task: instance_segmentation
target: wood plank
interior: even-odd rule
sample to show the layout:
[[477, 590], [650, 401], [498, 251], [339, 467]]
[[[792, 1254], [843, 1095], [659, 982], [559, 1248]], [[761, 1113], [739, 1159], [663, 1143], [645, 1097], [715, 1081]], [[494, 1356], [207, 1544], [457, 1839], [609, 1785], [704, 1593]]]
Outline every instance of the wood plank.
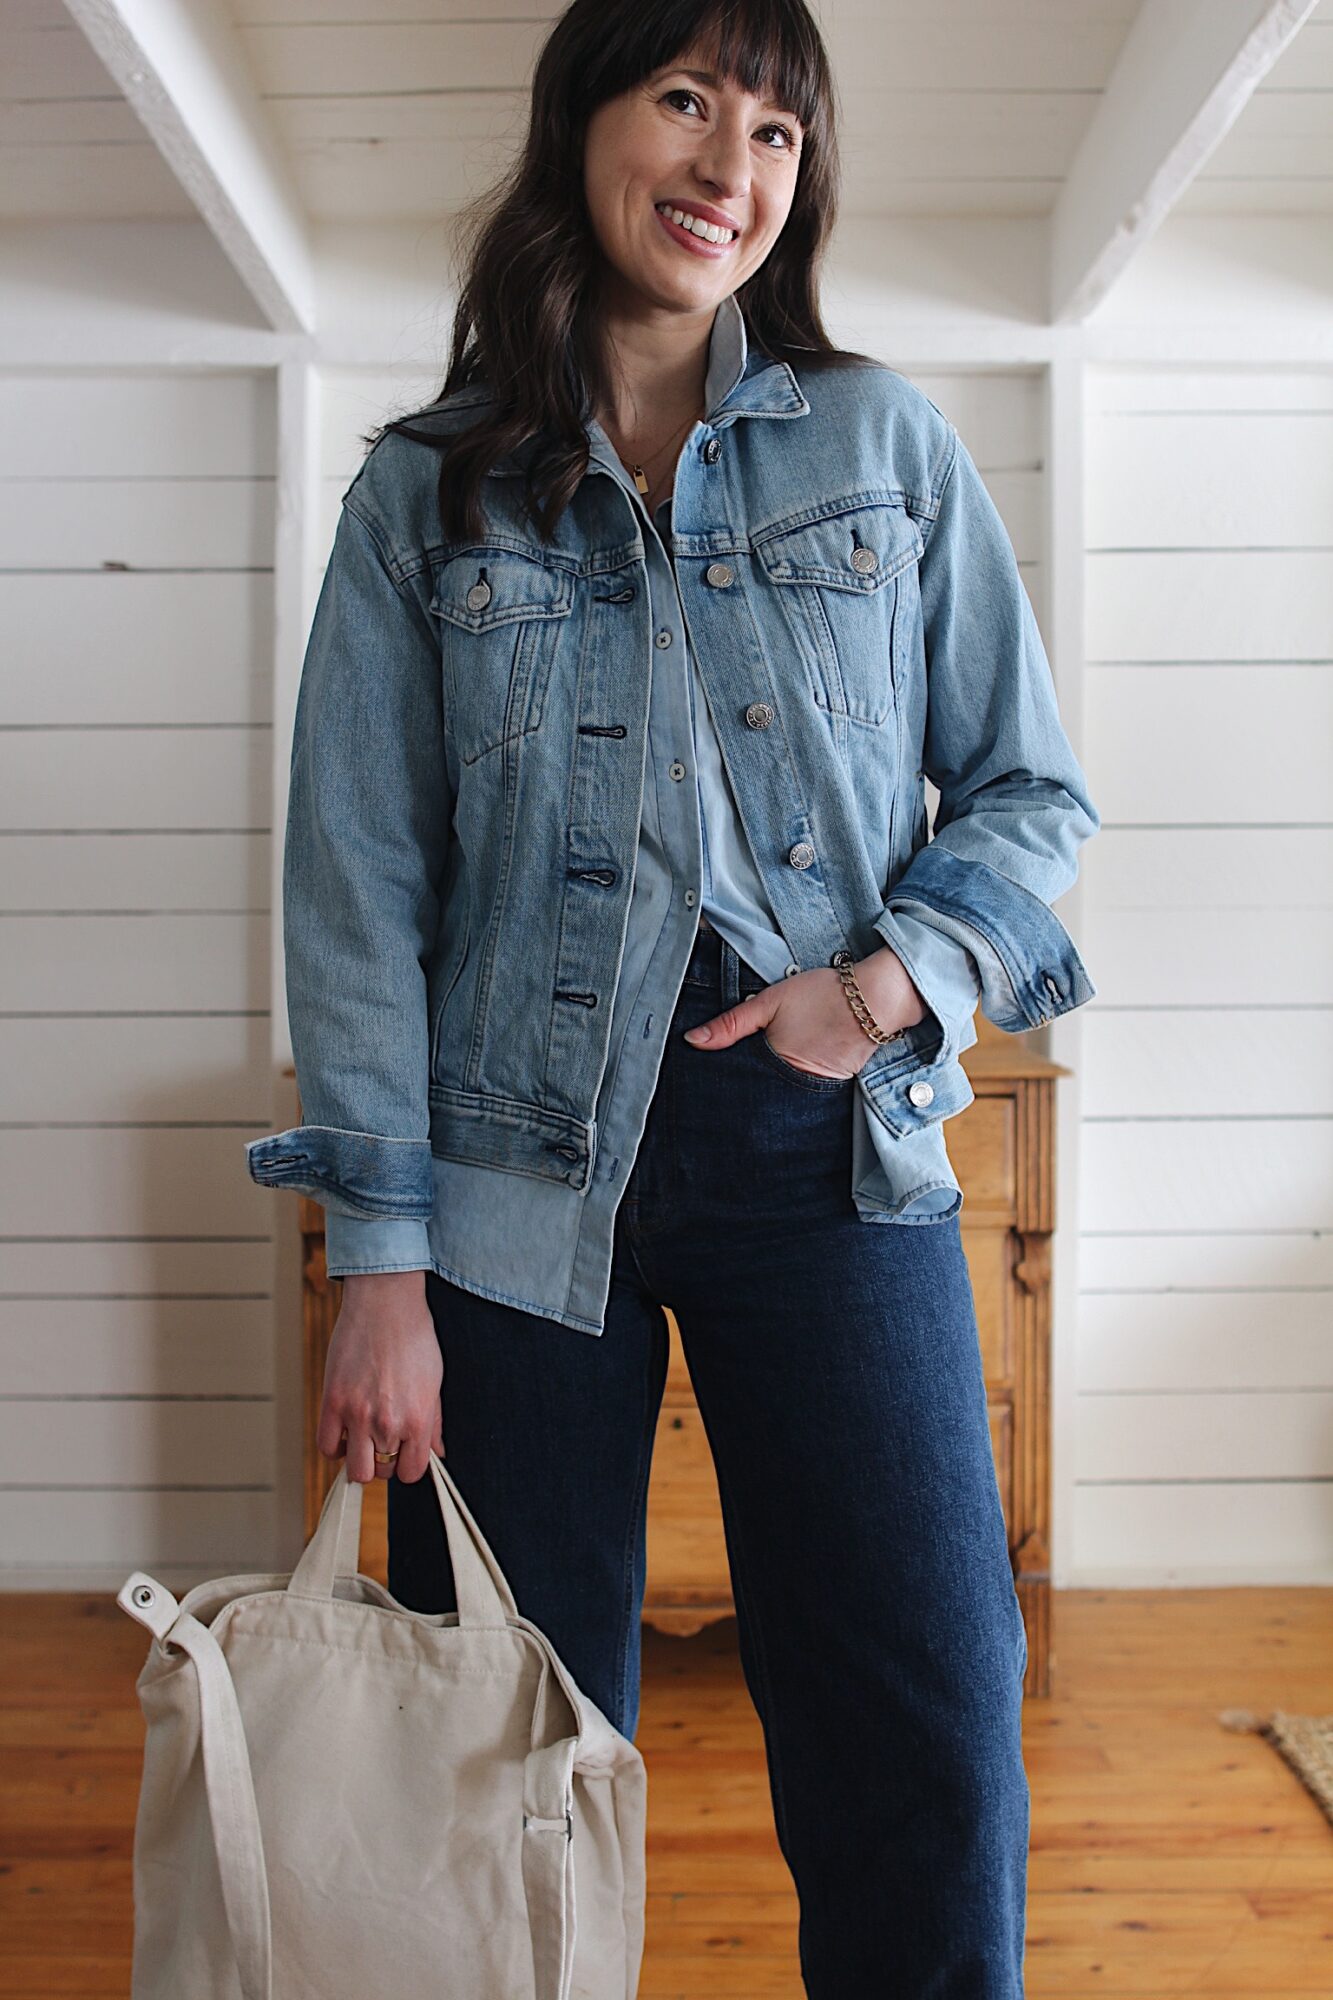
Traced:
[[[1080, 1482], [1222, 1480], [1333, 1479], [1333, 1389], [1299, 1388], [1288, 1391], [1255, 1390], [1242, 1394], [1196, 1389], [1183, 1396], [1146, 1390], [1135, 1394], [1108, 1392], [1078, 1397], [1072, 1444]], [[1257, 1308], [1255, 1336], [1260, 1332]]]
[[[1296, 1583], [1333, 1584], [1333, 1540], [1330, 1536], [1331, 1488], [1328, 1479], [1235, 1480], [1229, 1466], [1223, 1479], [1184, 1483], [1168, 1478], [1138, 1485], [1114, 1479], [1095, 1485], [1078, 1482], [1071, 1488], [1073, 1542], [1077, 1555], [1073, 1583], [1116, 1587]], [[1326, 1660], [1292, 1706], [1323, 1714], [1329, 1708]]]
[[273, 1086], [269, 1017], [256, 1013], [229, 1017], [137, 1018], [133, 1016], [11, 1019], [0, 1024], [0, 1120], [89, 1123], [170, 1119], [266, 1122], [272, 1115]]
[[271, 889], [272, 837], [268, 830], [230, 833], [184, 832], [155, 833], [124, 827], [114, 833], [104, 830], [64, 833], [8, 834], [0, 845], [0, 913], [68, 914], [95, 911], [141, 914], [192, 911], [269, 915]]
[[1234, 1119], [1218, 1116], [1184, 1121], [1086, 1120], [1083, 1129], [1078, 1226], [1096, 1232], [1142, 1231], [1165, 1224], [1173, 1231], [1326, 1229], [1333, 1218], [1333, 1180], [1329, 1175], [1330, 1125], [1322, 1119]]
[[268, 723], [247, 726], [205, 725], [197, 728], [141, 727], [35, 729], [0, 733], [0, 825], [25, 831], [97, 829], [266, 830], [270, 827], [272, 742]]
[[1205, 1009], [1171, 1005], [1131, 1006], [1104, 1004], [1099, 988], [1098, 1002], [1088, 1008], [1083, 1024], [1080, 1070], [1080, 1102], [1085, 1116], [1197, 1117], [1210, 1115], [1220, 1102], [1236, 1116], [1333, 1115], [1333, 1039], [1329, 1033], [1329, 1006], [1285, 1007], [1277, 1003], [1263, 1010], [1263, 1039], [1272, 1059], [1259, 1063], [1236, 1062], [1237, 1051], [1254, 1035], [1255, 1017], [1249, 1008], [1221, 1003]]
[[82, 725], [257, 724], [271, 720], [273, 581], [270, 573], [195, 570], [189, 572], [75, 573], [55, 578], [49, 573], [0, 575], [0, 622], [8, 639], [0, 668], [0, 709], [10, 726], [64, 725], [74, 718]]
[[1085, 566], [1087, 662], [1174, 662], [1327, 661], [1333, 654], [1333, 550], [1314, 548], [1089, 552]]
[[[26, 1486], [82, 1495], [86, 1515], [94, 1514], [88, 1495], [100, 1489], [132, 1486], [157, 1488], [159, 1494], [186, 1486], [198, 1489], [272, 1486], [274, 1473], [273, 1407], [271, 1393], [242, 1396], [171, 1398], [125, 1395], [79, 1401], [70, 1397], [35, 1397], [12, 1403], [0, 1400], [0, 1460], [6, 1467], [7, 1492]], [[43, 1536], [43, 1556], [49, 1560], [50, 1540]]]
[[273, 1315], [269, 1297], [251, 1299], [97, 1298], [0, 1299], [0, 1373], [6, 1398], [86, 1399], [227, 1397], [268, 1398], [274, 1388]]
[[[261, 1237], [282, 1226], [294, 1228], [296, 1194], [259, 1186], [248, 1177], [244, 1142], [263, 1135], [263, 1127], [168, 1127], [108, 1128], [0, 1129], [0, 1184], [5, 1187], [4, 1234], [61, 1239], [70, 1237], [185, 1238]], [[59, 1206], [53, 1206], [52, 1189], [59, 1189]]]
[[1092, 666], [1087, 672], [1083, 699], [1090, 788], [1105, 819], [1120, 824], [1327, 822], [1333, 815], [1333, 666], [1205, 663], [1181, 666], [1158, 662], [1151, 665]]
[[0, 917], [0, 1011], [94, 1015], [109, 1012], [160, 1013], [265, 1013], [268, 1008], [269, 919], [263, 915], [187, 913], [140, 917], [108, 913], [56, 916]]
[[216, 479], [206, 476], [129, 479], [109, 476], [76, 485], [64, 478], [37, 477], [10, 483], [0, 481], [0, 528], [8, 567], [55, 573], [108, 568], [159, 571], [272, 570], [275, 492], [273, 478]]

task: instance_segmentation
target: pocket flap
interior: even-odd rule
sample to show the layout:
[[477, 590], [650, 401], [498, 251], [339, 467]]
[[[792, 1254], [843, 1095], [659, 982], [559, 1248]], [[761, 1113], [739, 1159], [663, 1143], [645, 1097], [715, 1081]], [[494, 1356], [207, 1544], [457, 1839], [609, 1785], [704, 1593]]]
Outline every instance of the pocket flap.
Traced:
[[512, 622], [567, 617], [573, 606], [573, 575], [568, 571], [513, 550], [481, 546], [448, 558], [440, 567], [434, 578], [430, 609], [434, 614], [475, 633]]
[[873, 594], [901, 571], [919, 560], [924, 550], [924, 540], [914, 517], [904, 507], [885, 502], [839, 508], [773, 535], [760, 544], [756, 552], [773, 582], [817, 584], [861, 594]]

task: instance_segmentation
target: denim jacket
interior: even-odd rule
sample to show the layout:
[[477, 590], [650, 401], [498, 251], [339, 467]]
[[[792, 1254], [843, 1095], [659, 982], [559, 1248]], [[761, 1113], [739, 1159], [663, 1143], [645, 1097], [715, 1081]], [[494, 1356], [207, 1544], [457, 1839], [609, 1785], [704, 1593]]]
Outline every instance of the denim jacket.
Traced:
[[[393, 433], [376, 445], [347, 490], [306, 653], [293, 742], [283, 893], [289, 1017], [305, 1124], [246, 1147], [254, 1180], [311, 1194], [335, 1217], [379, 1224], [343, 1269], [433, 1268], [476, 1291], [600, 1334], [609, 1281], [611, 1223], [643, 1125], [702, 902], [703, 858], [698, 785], [675, 785], [660, 907], [630, 923], [648, 777], [685, 775], [671, 744], [653, 744], [654, 676], [668, 670], [652, 589], [655, 531], [596, 424], [588, 471], [548, 547], [518, 504], [525, 448], [498, 462], [486, 482], [484, 538], [443, 542], [436, 512], [436, 454]], [[1042, 641], [1003, 525], [957, 430], [906, 378], [882, 366], [797, 371], [746, 346], [738, 306], [725, 300], [715, 331], [733, 331], [738, 369], [709, 365], [708, 413], [681, 449], [668, 527], [678, 604], [746, 847], [792, 971], [892, 945], [931, 1009], [905, 1040], [877, 1047], [856, 1077], [862, 1111], [880, 1149], [938, 1147], [929, 1185], [953, 1183], [940, 1128], [974, 1095], [958, 1056], [975, 1040], [974, 1005], [1009, 1032], [1042, 1025], [1096, 992], [1052, 903], [1075, 878], [1077, 848], [1101, 823], [1061, 725]], [[484, 387], [457, 392], [415, 423], [442, 431], [472, 421]], [[927, 835], [923, 778], [941, 793], [933, 838]]]

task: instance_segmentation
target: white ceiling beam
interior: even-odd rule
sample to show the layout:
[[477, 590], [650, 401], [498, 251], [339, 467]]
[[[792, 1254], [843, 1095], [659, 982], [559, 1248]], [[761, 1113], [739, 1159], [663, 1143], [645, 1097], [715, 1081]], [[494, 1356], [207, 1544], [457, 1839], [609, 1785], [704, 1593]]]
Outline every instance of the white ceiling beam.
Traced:
[[217, 0], [65, 0], [67, 9], [119, 87], [274, 330], [300, 333], [313, 331], [316, 289], [305, 218], [286, 162], [257, 95], [234, 28]]
[[1244, 108], [1254, 90], [1314, 10], [1319, 0], [1144, 0], [1072, 165], [1051, 217], [1049, 311], [1052, 322], [1080, 320], [1099, 304], [1138, 249], [1149, 239]]

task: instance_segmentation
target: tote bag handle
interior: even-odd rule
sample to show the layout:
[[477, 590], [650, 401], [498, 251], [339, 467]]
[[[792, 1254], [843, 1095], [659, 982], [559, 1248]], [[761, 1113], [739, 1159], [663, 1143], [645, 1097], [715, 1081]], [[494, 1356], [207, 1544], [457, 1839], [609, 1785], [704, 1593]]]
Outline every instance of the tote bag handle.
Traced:
[[[145, 1572], [135, 1571], [121, 1588], [116, 1602], [164, 1642], [179, 1645], [192, 1659], [198, 1680], [205, 1787], [224, 1903], [243, 2000], [272, 2000], [271, 1916], [264, 1851], [244, 1724], [226, 1657], [210, 1629], [181, 1608], [172, 1593]], [[524, 1765], [522, 1866], [533, 1952], [536, 2000], [567, 2000], [572, 1978], [576, 1926], [572, 1861], [572, 1782], [578, 1736], [557, 1735], [562, 1707], [579, 1728], [578, 1714], [562, 1686], [548, 1647], [541, 1641], [544, 1663], [533, 1712], [532, 1746]], [[464, 1559], [454, 1567], [461, 1626], [503, 1623], [506, 1604], [519, 1616], [506, 1580], [434, 1450], [429, 1456], [453, 1564], [456, 1545]], [[293, 1594], [315, 1598], [331, 1596], [334, 1575], [352, 1575], [359, 1559], [360, 1482], [348, 1482], [344, 1466], [330, 1488], [316, 1529], [287, 1588], [300, 1576], [309, 1587]], [[460, 1615], [465, 1594], [469, 1616]]]
[[[450, 1563], [453, 1572], [459, 1625], [470, 1628], [503, 1626], [507, 1619], [520, 1615], [504, 1574], [441, 1458], [431, 1449], [428, 1460], [443, 1521]], [[358, 1570], [361, 1532], [362, 1484], [348, 1481], [344, 1464], [328, 1490], [317, 1527], [290, 1577], [288, 1595], [328, 1601], [334, 1594], [335, 1579], [351, 1578]]]

